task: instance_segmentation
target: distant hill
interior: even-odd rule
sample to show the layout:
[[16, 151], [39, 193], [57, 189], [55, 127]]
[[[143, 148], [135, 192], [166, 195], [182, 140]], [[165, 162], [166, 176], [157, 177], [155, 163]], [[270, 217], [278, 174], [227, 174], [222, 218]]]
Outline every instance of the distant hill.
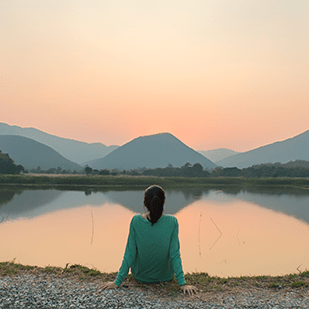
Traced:
[[69, 169], [73, 171], [75, 170], [77, 171], [81, 170], [81, 166], [75, 163], [68, 160], [61, 155], [50, 147], [31, 139], [22, 136], [6, 135], [0, 135], [0, 149], [4, 153], [8, 153], [11, 158], [15, 161], [15, 164], [21, 164], [24, 168], [28, 169], [37, 168], [39, 165], [42, 169], [46, 170], [50, 168], [55, 168], [60, 167], [63, 169]]
[[111, 169], [115, 168], [120, 170], [125, 169], [148, 168], [165, 167], [169, 164], [171, 164], [175, 167], [179, 167], [188, 162], [192, 164], [199, 163], [205, 168], [211, 168], [217, 166], [212, 162], [199, 153], [187, 146], [174, 136], [168, 133], [163, 133], [154, 135], [139, 137], [129, 142], [118, 148], [103, 158], [91, 161], [86, 163], [91, 167], [97, 169], [102, 169], [106, 168]]
[[236, 154], [216, 162], [219, 166], [228, 167], [234, 167], [243, 168], [263, 163], [277, 163], [275, 162], [285, 163], [289, 161], [302, 160], [309, 161], [309, 130], [292, 138], [283, 141], [277, 142], [251, 150], [247, 152]]
[[223, 159], [232, 155], [238, 154], [240, 152], [236, 152], [236, 151], [224, 148], [221, 148], [212, 150], [204, 151], [197, 151], [200, 153], [210, 160], [215, 163]]
[[51, 147], [58, 152], [63, 156], [69, 160], [80, 164], [87, 161], [103, 157], [118, 147], [119, 146], [107, 146], [101, 143], [87, 143], [65, 138], [58, 137], [33, 128], [22, 128], [18, 126], [11, 126], [4, 123], [0, 123], [0, 135], [17, 135], [24, 136]]

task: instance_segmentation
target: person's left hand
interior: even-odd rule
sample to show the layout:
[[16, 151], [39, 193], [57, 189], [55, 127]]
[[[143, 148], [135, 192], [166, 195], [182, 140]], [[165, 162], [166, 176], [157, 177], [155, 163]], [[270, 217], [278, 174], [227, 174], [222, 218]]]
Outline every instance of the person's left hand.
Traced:
[[195, 286], [187, 285], [186, 284], [181, 286], [180, 287], [180, 288], [184, 294], [192, 295], [197, 293], [197, 288]]
[[117, 288], [119, 287], [113, 282], [107, 282], [103, 284], [102, 289], [105, 290]]

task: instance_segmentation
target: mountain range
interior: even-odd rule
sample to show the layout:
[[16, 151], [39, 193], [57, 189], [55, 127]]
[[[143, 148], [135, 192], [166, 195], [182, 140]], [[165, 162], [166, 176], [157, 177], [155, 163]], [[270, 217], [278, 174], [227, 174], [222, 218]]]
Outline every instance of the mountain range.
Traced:
[[8, 135], [0, 135], [0, 148], [3, 153], [8, 153], [11, 158], [13, 159], [16, 164], [21, 164], [24, 168], [29, 169], [37, 168], [39, 165], [42, 169], [46, 170], [50, 168], [55, 168], [60, 167], [63, 169], [74, 171], [74, 170], [78, 171], [81, 170], [81, 166], [65, 158], [53, 149], [50, 147], [31, 139], [22, 136]]
[[86, 163], [93, 168], [100, 169], [110, 169], [115, 168], [120, 170], [127, 169], [148, 168], [165, 167], [169, 164], [171, 164], [175, 167], [180, 167], [188, 162], [192, 164], [199, 163], [205, 168], [211, 168], [216, 166], [214, 163], [196, 151], [186, 145], [170, 133], [163, 133], [147, 136], [139, 137], [116, 149], [111, 153], [102, 158], [88, 162]]
[[[165, 167], [169, 164], [176, 166], [181, 166], [188, 162], [192, 164], [199, 163], [205, 168], [215, 167], [215, 164], [196, 151], [186, 145], [169, 133], [140, 137], [133, 140], [120, 147], [116, 146], [111, 146], [108, 150], [115, 149], [108, 154], [101, 151], [108, 147], [102, 144], [89, 144], [59, 137], [51, 135], [33, 128], [23, 128], [0, 123], [0, 149], [5, 153], [9, 154], [16, 164], [21, 164], [27, 169], [37, 168], [39, 166], [45, 170], [60, 167], [63, 169], [67, 169], [79, 171], [83, 167], [88, 165], [95, 169], [132, 169], [142, 167], [152, 168], [155, 167]], [[98, 146], [101, 150], [100, 159], [92, 160], [93, 156], [93, 146]], [[87, 158], [84, 163], [78, 164], [66, 158], [76, 158], [78, 154], [79, 162], [83, 159]], [[12, 135], [15, 131], [17, 135]], [[100, 154], [96, 151], [96, 156]], [[24, 135], [33, 137], [29, 138]], [[77, 154], [74, 152], [81, 152]]]
[[0, 135], [18, 135], [23, 136], [29, 138], [46, 145], [52, 148], [59, 153], [64, 157], [71, 161], [81, 164], [87, 161], [103, 157], [118, 147], [119, 146], [107, 146], [101, 143], [88, 143], [64, 138], [49, 134], [34, 128], [22, 128], [18, 126], [11, 126], [4, 123], [0, 123]]
[[301, 160], [309, 161], [309, 130], [308, 130], [292, 138], [287, 139], [283, 141], [280, 141], [267, 145], [245, 152], [236, 154], [215, 162], [219, 165], [223, 167], [232, 167], [245, 168], [254, 165], [265, 163], [277, 163], [275, 162], [285, 163], [290, 161]]
[[139, 137], [121, 146], [106, 146], [101, 143], [87, 143], [52, 135], [33, 128], [23, 128], [0, 123], [0, 149], [4, 153], [8, 153], [15, 162], [27, 168], [35, 168], [39, 166], [43, 169], [62, 167], [62, 169], [79, 170], [87, 164], [92, 168], [101, 169], [106, 168], [111, 169], [115, 168], [122, 169], [165, 167], [170, 164], [175, 167], [183, 165], [188, 162], [192, 164], [199, 163], [205, 168], [211, 168], [217, 165], [224, 167], [235, 167], [242, 168], [264, 163], [273, 163], [277, 162], [284, 163], [297, 160], [304, 160], [309, 161], [309, 130], [294, 137], [257, 148], [246, 152], [238, 153], [232, 150], [224, 148], [197, 152], [183, 143], [173, 135], [166, 133]]

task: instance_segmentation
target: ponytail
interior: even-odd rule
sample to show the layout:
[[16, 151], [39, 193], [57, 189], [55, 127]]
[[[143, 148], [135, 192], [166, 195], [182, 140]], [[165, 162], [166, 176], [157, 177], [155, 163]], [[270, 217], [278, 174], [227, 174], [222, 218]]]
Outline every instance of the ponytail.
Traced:
[[150, 221], [152, 224], [152, 225], [157, 222], [160, 217], [162, 216], [163, 210], [163, 204], [158, 196], [154, 196], [151, 200], [149, 207], [150, 217]]
[[149, 210], [150, 214], [150, 216], [149, 220], [152, 224], [152, 225], [156, 223], [162, 215], [163, 211], [163, 208], [165, 200], [165, 193], [163, 189], [159, 186], [152, 185], [147, 190], [146, 188], [144, 195], [144, 203], [145, 207]]

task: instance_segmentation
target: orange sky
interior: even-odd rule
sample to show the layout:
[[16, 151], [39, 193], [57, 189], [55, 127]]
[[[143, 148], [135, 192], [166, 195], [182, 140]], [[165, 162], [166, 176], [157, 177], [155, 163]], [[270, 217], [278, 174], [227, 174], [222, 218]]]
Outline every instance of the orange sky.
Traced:
[[206, 150], [224, 147], [239, 151], [244, 151], [294, 136], [308, 130], [309, 99], [309, 2], [305, 0], [291, 1], [203, 0], [115, 0], [111, 1], [93, 0], [72, 0], [68, 1], [52, 0], [5, 0], [0, 2], [0, 122], [26, 127], [33, 127], [55, 135], [90, 142], [121, 145], [138, 136], [168, 131], [196, 150]]

